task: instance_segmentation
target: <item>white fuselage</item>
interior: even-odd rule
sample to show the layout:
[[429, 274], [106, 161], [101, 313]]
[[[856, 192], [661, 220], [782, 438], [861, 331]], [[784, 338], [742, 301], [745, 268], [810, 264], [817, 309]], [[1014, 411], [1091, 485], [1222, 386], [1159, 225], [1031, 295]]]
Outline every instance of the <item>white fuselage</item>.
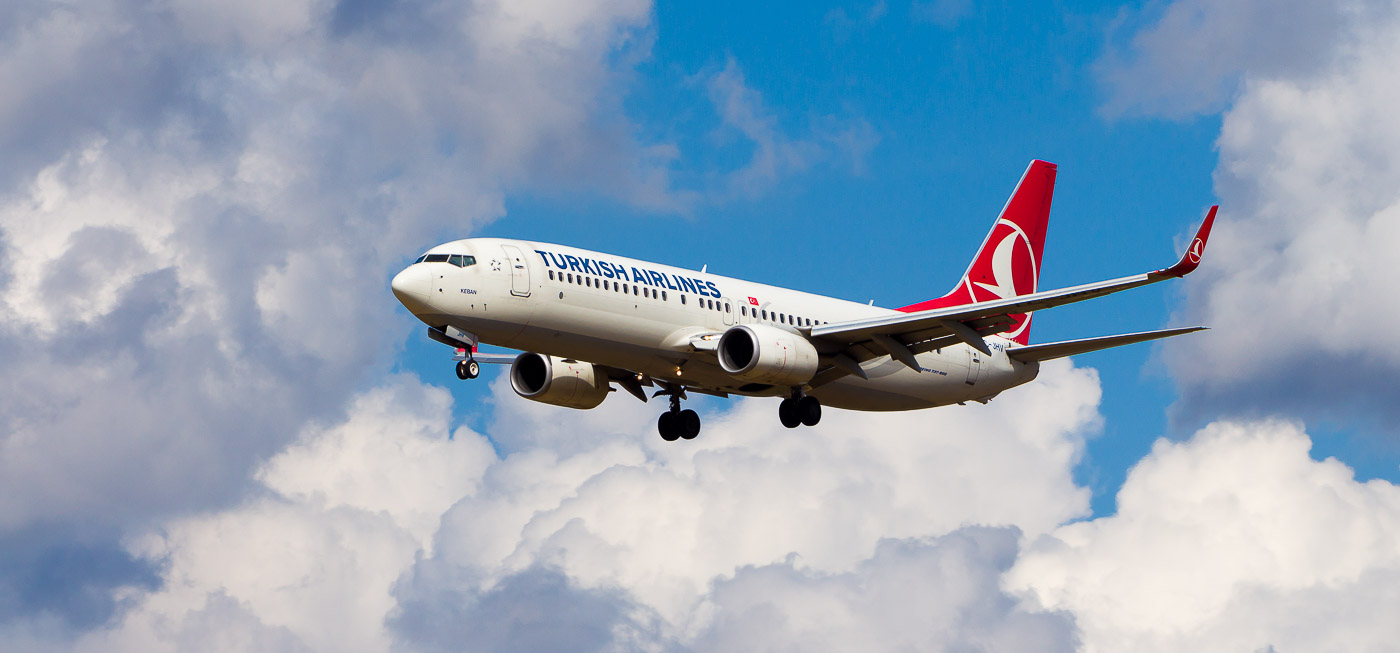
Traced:
[[[697, 354], [691, 347], [692, 336], [721, 332], [736, 324], [766, 324], [798, 333], [812, 325], [895, 314], [894, 310], [560, 245], [515, 240], [478, 238], [442, 244], [428, 253], [475, 256], [475, 264], [464, 267], [445, 262], [419, 263], [403, 271], [412, 287], [423, 290], [403, 303], [430, 327], [452, 326], [476, 335], [484, 343], [605, 365], [710, 390], [753, 396], [788, 396], [791, 388], [748, 385], [722, 370], [712, 356]], [[1016, 343], [993, 335], [987, 338], [990, 356], [960, 344], [916, 355], [920, 372], [884, 355], [860, 364], [868, 380], [851, 374], [808, 391], [826, 406], [864, 410], [910, 410], [986, 398], [1035, 378], [1039, 365], [1012, 360], [1005, 352]]]

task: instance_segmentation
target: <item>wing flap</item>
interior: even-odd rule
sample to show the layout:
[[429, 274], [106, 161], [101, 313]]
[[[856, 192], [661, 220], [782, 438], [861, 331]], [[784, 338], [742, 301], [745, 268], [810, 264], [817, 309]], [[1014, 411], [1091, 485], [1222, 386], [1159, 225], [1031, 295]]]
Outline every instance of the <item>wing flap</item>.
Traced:
[[1010, 358], [1023, 362], [1039, 362], [1121, 346], [1192, 333], [1208, 328], [1197, 326], [1090, 338], [1035, 345], [1013, 349], [1007, 352]]

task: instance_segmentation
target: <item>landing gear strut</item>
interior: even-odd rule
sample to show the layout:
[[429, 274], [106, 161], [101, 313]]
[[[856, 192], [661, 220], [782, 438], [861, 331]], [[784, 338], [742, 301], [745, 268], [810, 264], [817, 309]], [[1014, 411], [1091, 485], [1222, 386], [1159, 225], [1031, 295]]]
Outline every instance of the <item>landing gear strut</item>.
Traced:
[[685, 394], [683, 386], [671, 385], [655, 394], [669, 394], [670, 407], [668, 411], [661, 414], [658, 420], [658, 430], [663, 440], [672, 441], [679, 439], [693, 440], [699, 433], [701, 429], [701, 421], [697, 413], [691, 409], [682, 410], [680, 403]]
[[472, 358], [468, 359], [458, 362], [456, 369], [456, 373], [459, 379], [465, 380], [478, 378], [480, 369], [479, 363]]
[[821, 404], [816, 398], [803, 394], [799, 389], [795, 389], [792, 396], [783, 400], [779, 406], [779, 414], [780, 422], [787, 428], [795, 428], [800, 425], [815, 426], [821, 419]]

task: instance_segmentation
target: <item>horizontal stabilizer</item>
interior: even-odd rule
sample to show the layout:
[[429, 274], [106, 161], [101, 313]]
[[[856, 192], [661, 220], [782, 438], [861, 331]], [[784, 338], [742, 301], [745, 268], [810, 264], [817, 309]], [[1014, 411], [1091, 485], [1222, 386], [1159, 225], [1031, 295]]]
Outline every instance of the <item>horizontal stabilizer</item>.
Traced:
[[1083, 339], [1042, 344], [1012, 349], [1007, 352], [1011, 358], [1024, 362], [1037, 362], [1092, 352], [1115, 347], [1186, 334], [1203, 330], [1208, 327], [1187, 327], [1180, 328]]

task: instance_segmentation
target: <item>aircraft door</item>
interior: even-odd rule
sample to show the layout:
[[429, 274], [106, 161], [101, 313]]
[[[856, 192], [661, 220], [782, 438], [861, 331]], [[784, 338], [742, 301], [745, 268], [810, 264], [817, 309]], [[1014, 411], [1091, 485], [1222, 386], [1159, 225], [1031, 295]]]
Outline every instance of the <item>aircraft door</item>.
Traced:
[[971, 347], [964, 348], [969, 352], [969, 360], [968, 371], [966, 381], [966, 385], [975, 385], [980, 375], [984, 355]]
[[722, 301], [722, 307], [723, 321], [725, 325], [732, 325], [735, 323], [734, 308], [733, 302], [728, 298], [723, 298], [717, 301]]
[[531, 288], [530, 275], [528, 264], [519, 248], [513, 245], [503, 245], [511, 275], [512, 295], [520, 297], [529, 297]]

